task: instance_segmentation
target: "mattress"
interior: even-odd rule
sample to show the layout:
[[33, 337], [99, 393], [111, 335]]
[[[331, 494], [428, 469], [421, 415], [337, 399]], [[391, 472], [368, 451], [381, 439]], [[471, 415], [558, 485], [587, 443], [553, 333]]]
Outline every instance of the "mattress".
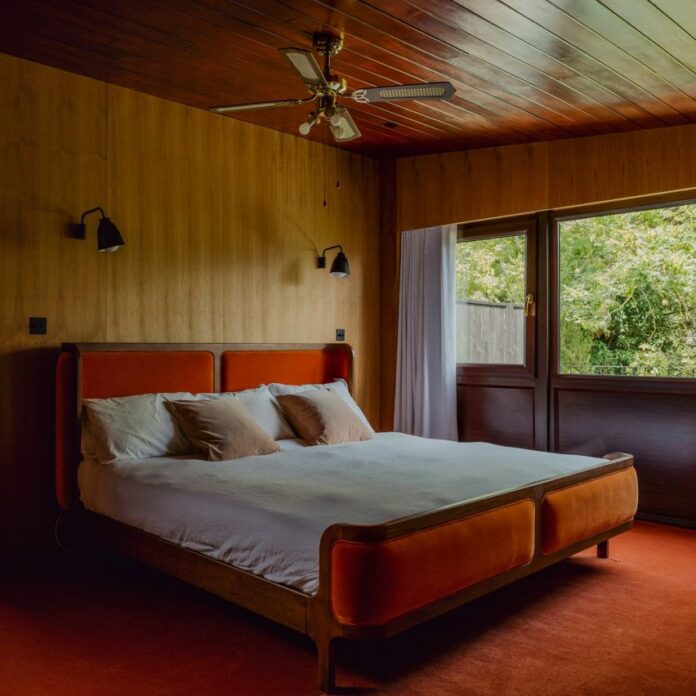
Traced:
[[368, 441], [329, 446], [305, 447], [296, 442], [283, 441], [282, 452], [221, 462], [185, 457], [163, 457], [102, 463], [85, 460], [80, 465], [78, 476], [81, 500], [87, 509], [310, 595], [317, 592], [319, 545], [322, 532], [333, 523], [376, 524], [495, 494], [605, 465], [604, 459], [533, 451], [480, 443], [460, 443], [422, 438], [398, 433], [382, 433]]

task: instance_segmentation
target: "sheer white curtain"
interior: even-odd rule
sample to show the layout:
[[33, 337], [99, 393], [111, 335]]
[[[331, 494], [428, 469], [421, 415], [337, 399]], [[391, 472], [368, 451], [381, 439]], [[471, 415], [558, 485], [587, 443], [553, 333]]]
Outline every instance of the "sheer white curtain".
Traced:
[[457, 440], [455, 321], [455, 275], [456, 225], [410, 231], [402, 234], [401, 245], [399, 320], [394, 430], [432, 438]]

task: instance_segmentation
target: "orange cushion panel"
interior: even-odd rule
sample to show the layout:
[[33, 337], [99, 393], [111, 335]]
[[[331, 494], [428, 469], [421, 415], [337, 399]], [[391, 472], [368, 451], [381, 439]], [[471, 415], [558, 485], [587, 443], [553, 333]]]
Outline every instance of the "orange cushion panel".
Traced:
[[341, 623], [352, 625], [378, 625], [500, 573], [530, 562], [534, 551], [534, 505], [529, 499], [507, 506], [383, 542], [367, 543], [339, 541], [333, 545], [331, 554], [332, 570], [331, 600], [334, 614]]
[[295, 385], [329, 382], [336, 378], [350, 379], [350, 352], [342, 350], [270, 350], [227, 351], [222, 354], [221, 391], [236, 391], [246, 389], [273, 382]]
[[542, 548], [544, 553], [549, 554], [617, 526], [633, 518], [637, 510], [638, 494], [637, 476], [633, 467], [549, 493], [544, 498], [542, 510]]
[[183, 391], [198, 392], [212, 392], [214, 388], [214, 358], [211, 353], [203, 351], [183, 351], [161, 352], [154, 351], [110, 352], [85, 353], [82, 357], [82, 398], [106, 398], [151, 393]]
[[61, 508], [68, 510], [75, 501], [75, 469], [79, 458], [78, 441], [75, 360], [72, 355], [63, 351], [59, 356], [56, 368], [55, 416], [56, 420], [55, 449], [55, 484], [57, 500]]

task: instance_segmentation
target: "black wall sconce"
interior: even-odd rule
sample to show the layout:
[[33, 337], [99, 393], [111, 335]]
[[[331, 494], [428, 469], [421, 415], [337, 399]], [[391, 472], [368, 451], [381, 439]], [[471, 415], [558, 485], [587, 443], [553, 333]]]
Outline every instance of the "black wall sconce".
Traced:
[[86, 229], [85, 218], [92, 213], [99, 212], [101, 215], [97, 232], [98, 252], [115, 252], [121, 247], [126, 245], [118, 229], [115, 225], [104, 213], [101, 207], [96, 207], [83, 213], [79, 224], [73, 225], [73, 232], [76, 239], [86, 239]]
[[331, 265], [330, 272], [331, 277], [344, 278], [350, 276], [350, 269], [347, 257], [344, 253], [341, 245], [335, 245], [324, 249], [321, 256], [317, 257], [317, 268], [326, 268], [326, 252], [335, 249], [339, 249], [339, 251]]

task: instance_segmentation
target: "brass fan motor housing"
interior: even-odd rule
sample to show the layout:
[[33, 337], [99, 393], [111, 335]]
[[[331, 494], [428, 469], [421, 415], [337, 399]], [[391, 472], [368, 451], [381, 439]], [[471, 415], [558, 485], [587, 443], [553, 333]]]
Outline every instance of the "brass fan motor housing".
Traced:
[[343, 38], [342, 36], [325, 32], [319, 32], [314, 34], [313, 41], [314, 50], [319, 53], [326, 55], [333, 56], [340, 52], [343, 46]]
[[343, 94], [347, 89], [347, 83], [346, 79], [335, 74], [331, 74], [327, 76], [328, 90], [320, 90], [320, 93], [329, 93], [337, 95]]

